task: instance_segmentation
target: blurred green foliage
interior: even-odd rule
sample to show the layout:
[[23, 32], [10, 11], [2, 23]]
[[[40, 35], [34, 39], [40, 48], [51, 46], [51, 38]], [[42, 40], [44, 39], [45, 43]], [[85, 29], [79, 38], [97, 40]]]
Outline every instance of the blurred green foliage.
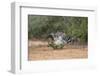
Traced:
[[48, 37], [46, 36], [52, 32], [55, 32], [60, 31], [65, 32], [66, 35], [71, 36], [75, 36], [75, 37], [80, 39], [81, 42], [87, 42], [88, 32], [88, 17], [81, 17], [65, 16], [50, 16], [34, 15], [28, 15], [28, 35], [29, 39], [30, 39], [34, 38], [32, 37], [40, 39]]

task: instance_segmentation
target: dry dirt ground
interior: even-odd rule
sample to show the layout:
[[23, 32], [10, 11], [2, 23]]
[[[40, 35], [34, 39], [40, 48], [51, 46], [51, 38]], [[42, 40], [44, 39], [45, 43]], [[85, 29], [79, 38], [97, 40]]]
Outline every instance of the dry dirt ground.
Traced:
[[55, 50], [51, 47], [46, 46], [49, 44], [47, 42], [39, 41], [29, 41], [28, 46], [28, 60], [44, 60], [59, 59], [68, 59], [83, 58], [87, 58], [88, 56], [88, 50], [86, 45], [82, 46], [84, 45], [67, 45], [63, 47], [65, 48], [61, 49], [57, 49]]

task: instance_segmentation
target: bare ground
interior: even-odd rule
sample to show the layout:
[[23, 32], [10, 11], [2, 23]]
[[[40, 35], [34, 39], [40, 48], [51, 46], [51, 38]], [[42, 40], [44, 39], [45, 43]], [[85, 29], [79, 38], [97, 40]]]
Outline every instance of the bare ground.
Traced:
[[48, 60], [53, 59], [71, 59], [75, 58], [73, 59], [78, 58], [87, 58], [88, 57], [88, 53], [87, 46], [86, 45], [82, 46], [84, 45], [67, 45], [62, 49], [58, 49], [54, 50], [53, 48], [47, 46], [47, 42], [39, 41], [29, 41], [29, 42], [28, 46], [29, 44], [28, 49], [28, 60], [46, 60], [50, 59]]

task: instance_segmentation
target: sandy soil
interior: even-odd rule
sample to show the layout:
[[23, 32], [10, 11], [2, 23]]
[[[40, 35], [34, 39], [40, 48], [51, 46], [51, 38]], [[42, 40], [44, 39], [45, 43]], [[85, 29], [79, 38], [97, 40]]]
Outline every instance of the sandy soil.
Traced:
[[88, 56], [88, 52], [86, 44], [85, 46], [81, 45], [67, 45], [62, 49], [58, 49], [54, 50], [53, 48], [47, 46], [47, 42], [39, 41], [29, 41], [28, 52], [28, 59], [31, 60], [41, 60], [56, 59], [71, 59], [75, 58], [73, 59], [78, 58], [87, 58]]

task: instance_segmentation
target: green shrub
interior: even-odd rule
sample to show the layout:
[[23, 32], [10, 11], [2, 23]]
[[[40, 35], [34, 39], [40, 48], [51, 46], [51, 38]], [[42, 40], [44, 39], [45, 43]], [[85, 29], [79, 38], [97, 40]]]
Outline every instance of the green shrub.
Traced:
[[66, 35], [73, 36], [74, 36], [80, 39], [81, 42], [87, 42], [88, 34], [88, 18], [86, 17], [73, 17], [69, 16], [71, 17], [67, 16], [44, 16], [28, 15], [28, 38], [31, 39], [34, 37], [34, 38], [41, 39], [46, 39], [47, 35], [51, 33], [52, 32], [62, 31], [66, 33]]

